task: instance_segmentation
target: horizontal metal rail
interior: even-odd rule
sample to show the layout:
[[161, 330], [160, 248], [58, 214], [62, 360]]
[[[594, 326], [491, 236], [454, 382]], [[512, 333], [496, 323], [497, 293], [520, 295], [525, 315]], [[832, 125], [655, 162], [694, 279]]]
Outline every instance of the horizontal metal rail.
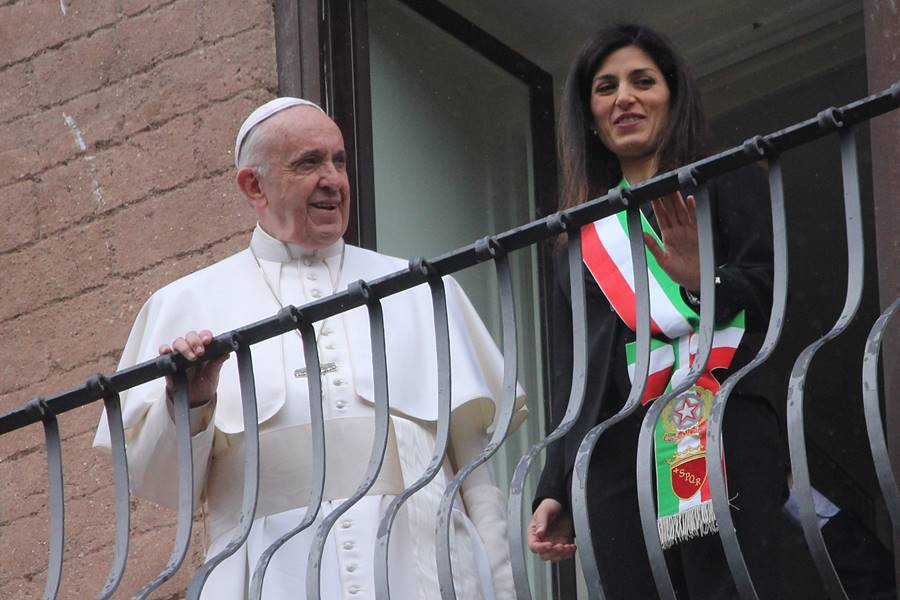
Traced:
[[[614, 190], [590, 202], [493, 236], [428, 261], [419, 258], [406, 269], [368, 282], [355, 282], [345, 291], [300, 307], [288, 306], [272, 317], [217, 335], [199, 363], [236, 352], [245, 427], [243, 498], [238, 528], [227, 545], [200, 568], [191, 581], [187, 597], [197, 599], [213, 570], [246, 542], [256, 515], [260, 475], [260, 452], [251, 346], [294, 330], [299, 331], [306, 366], [315, 374], [320, 366], [313, 323], [364, 305], [368, 309], [375, 393], [374, 438], [366, 472], [353, 493], [331, 512], [320, 514], [325, 482], [325, 441], [321, 380], [308, 377], [313, 471], [306, 512], [298, 525], [264, 550], [254, 570], [250, 587], [251, 598], [261, 598], [266, 570], [276, 551], [296, 534], [315, 526], [306, 572], [306, 597], [317, 600], [322, 597], [321, 570], [328, 535], [340, 517], [367, 494], [376, 481], [384, 461], [390, 431], [387, 358], [381, 300], [421, 284], [430, 285], [436, 339], [439, 411], [433, 458], [418, 479], [393, 499], [379, 526], [376, 544], [375, 579], [378, 598], [389, 598], [388, 553], [391, 528], [402, 504], [437, 475], [445, 461], [450, 428], [450, 353], [446, 295], [441, 277], [487, 261], [494, 261], [499, 282], [505, 363], [496, 426], [489, 444], [467, 465], [462, 464], [443, 492], [437, 516], [435, 563], [442, 599], [456, 598], [451, 555], [452, 508], [467, 476], [491, 457], [507, 439], [516, 409], [517, 327], [508, 253], [567, 232], [574, 358], [570, 396], [564, 417], [553, 432], [527, 450], [513, 475], [508, 505], [512, 570], [517, 597], [531, 599], [520, 520], [524, 506], [524, 483], [539, 453], [571, 431], [584, 405], [587, 374], [587, 335], [580, 227], [626, 209], [636, 291], [637, 349], [634, 383], [622, 409], [590, 430], [580, 444], [572, 480], [573, 522], [579, 540], [594, 538], [588, 513], [589, 464], [597, 442], [609, 428], [636, 412], [647, 382], [650, 353], [648, 276], [639, 224], [641, 204], [675, 191], [696, 196], [701, 302], [696, 357], [684, 379], [649, 406], [638, 435], [636, 474], [641, 525], [658, 596], [673, 600], [676, 596], [658, 533], [651, 464], [654, 428], [663, 410], [702, 375], [712, 350], [715, 307], [714, 223], [708, 183], [713, 178], [763, 159], [768, 160], [773, 220], [774, 263], [773, 307], [764, 343], [752, 362], [725, 381], [712, 406], [708, 440], [711, 448], [722, 448], [722, 426], [729, 394], [745, 374], [763, 362], [778, 344], [787, 298], [787, 250], [780, 154], [837, 131], [841, 142], [849, 268], [845, 305], [833, 329], [799, 354], [788, 389], [788, 430], [793, 474], [804, 535], [827, 595], [837, 600], [847, 597], [817, 525], [808, 468], [803, 413], [803, 393], [807, 370], [818, 349], [841, 334], [856, 314], [863, 288], [863, 239], [854, 126], [900, 106], [900, 81], [889, 89], [840, 108], [826, 109], [813, 118], [656, 177], [627, 190]], [[105, 404], [112, 443], [116, 498], [116, 540], [112, 566], [99, 598], [110, 598], [122, 580], [128, 553], [129, 509], [128, 472], [119, 393], [162, 377], [172, 377], [179, 507], [174, 545], [164, 570], [139, 591], [136, 598], [145, 598], [176, 573], [184, 561], [190, 540], [195, 500], [195, 481], [186, 369], [194, 364], [170, 354], [106, 375], [92, 375], [84, 385], [47, 398], [36, 398], [0, 417], [0, 435], [37, 423], [44, 424], [48, 455], [50, 538], [45, 598], [55, 598], [62, 579], [64, 532], [62, 451], [56, 418], [67, 411], [101, 399]], [[898, 496], [880, 425], [877, 366], [883, 331], [899, 306], [895, 302], [873, 328], [865, 356], [863, 380], [866, 418], [877, 471], [894, 527], [898, 528]], [[722, 463], [709, 461], [711, 491], [728, 565], [742, 600], [759, 598], [744, 560], [731, 517]], [[578, 544], [590, 597], [604, 599], [603, 581], [591, 541]]]

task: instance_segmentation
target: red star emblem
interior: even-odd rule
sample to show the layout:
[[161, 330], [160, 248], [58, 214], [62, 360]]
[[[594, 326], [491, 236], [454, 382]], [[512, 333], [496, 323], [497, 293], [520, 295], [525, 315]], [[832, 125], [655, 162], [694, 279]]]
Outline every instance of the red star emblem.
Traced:
[[700, 420], [700, 416], [701, 402], [696, 398], [692, 396], [686, 396], [680, 401], [678, 406], [672, 411], [678, 420], [677, 425], [680, 428], [693, 425]]

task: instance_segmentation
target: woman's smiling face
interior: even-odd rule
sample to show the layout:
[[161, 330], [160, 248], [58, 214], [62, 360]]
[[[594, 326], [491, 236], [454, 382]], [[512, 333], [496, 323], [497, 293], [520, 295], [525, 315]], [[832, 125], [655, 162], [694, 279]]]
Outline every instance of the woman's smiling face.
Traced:
[[620, 159], [631, 160], [644, 158], [654, 154], [667, 124], [670, 100], [670, 91], [666, 81], [658, 66], [648, 54], [634, 45], [621, 48], [609, 54], [594, 75], [591, 86], [590, 107], [597, 133], [604, 145]]

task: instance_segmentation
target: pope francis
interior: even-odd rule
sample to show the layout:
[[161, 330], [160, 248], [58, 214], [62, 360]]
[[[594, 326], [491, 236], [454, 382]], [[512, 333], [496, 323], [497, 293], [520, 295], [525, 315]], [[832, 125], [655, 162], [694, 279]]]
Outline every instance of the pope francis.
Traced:
[[[236, 183], [259, 219], [247, 249], [172, 283], [153, 294], [138, 314], [121, 359], [120, 369], [175, 351], [192, 361], [200, 357], [214, 335], [275, 315], [282, 306], [301, 305], [345, 289], [349, 282], [372, 279], [407, 268], [406, 262], [343, 243], [350, 207], [346, 154], [340, 129], [316, 104], [297, 98], [278, 98], [256, 109], [241, 126], [235, 145]], [[421, 476], [432, 452], [437, 411], [437, 376], [430, 293], [426, 285], [383, 299], [391, 410], [391, 430], [384, 466], [370, 493], [342, 516], [330, 533], [322, 561], [322, 598], [351, 600], [374, 599], [373, 558], [378, 521], [393, 497]], [[221, 600], [244, 599], [257, 560], [269, 545], [300, 522], [311, 481], [310, 418], [305, 365], [299, 336], [293, 332], [252, 346], [260, 427], [260, 483], [257, 513], [247, 542], [212, 572], [202, 598]], [[390, 539], [391, 593], [393, 600], [439, 599], [433, 534], [441, 493], [454, 472], [480, 453], [492, 428], [501, 384], [503, 358], [464, 293], [452, 278], [446, 278], [453, 381], [451, 445], [443, 472], [404, 505]], [[362, 479], [374, 435], [373, 380], [367, 311], [361, 307], [315, 324], [321, 367], [327, 451], [325, 495], [318, 520], [350, 496]], [[188, 372], [196, 499], [203, 504], [207, 522], [207, 556], [221, 552], [238, 527], [243, 473], [243, 422], [236, 361], [223, 358], [201, 364]], [[458, 598], [466, 600], [514, 599], [506, 536], [505, 501], [488, 466], [482, 466], [467, 479], [453, 513], [453, 570]], [[160, 379], [122, 394], [132, 492], [164, 506], [177, 506], [177, 474], [171, 383]], [[307, 556], [316, 528], [316, 522], [277, 551], [265, 575], [264, 599], [304, 598]], [[95, 436], [95, 447], [111, 446], [105, 415]], [[519, 392], [517, 418], [525, 417], [524, 396]]]

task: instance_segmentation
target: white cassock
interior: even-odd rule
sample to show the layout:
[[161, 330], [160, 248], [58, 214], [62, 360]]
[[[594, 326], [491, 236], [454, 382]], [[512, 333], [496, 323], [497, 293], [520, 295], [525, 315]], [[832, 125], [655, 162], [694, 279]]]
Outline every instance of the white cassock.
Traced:
[[[157, 357], [158, 347], [192, 330], [208, 329], [218, 334], [275, 315], [281, 303], [299, 306], [345, 288], [349, 282], [374, 279], [407, 268], [407, 262], [337, 242], [333, 246], [315, 251], [277, 241], [257, 226], [249, 249], [176, 281], [155, 293], [139, 312], [120, 362], [120, 369]], [[322, 597], [328, 599], [374, 599], [373, 557], [377, 526], [392, 497], [422, 476], [432, 453], [437, 412], [436, 356], [430, 292], [425, 285], [383, 299], [391, 413], [391, 433], [384, 465], [370, 493], [340, 517], [328, 538], [322, 563]], [[293, 332], [252, 346], [260, 432], [260, 489], [256, 516], [247, 543], [211, 573], [202, 598], [224, 600], [243, 599], [258, 558], [272, 542], [297, 525], [305, 514], [312, 470], [308, 392], [306, 377], [294, 373], [305, 364], [299, 335]], [[307, 556], [318, 522], [354, 491], [363, 478], [374, 438], [373, 384], [368, 312], [361, 307], [316, 324], [323, 388], [323, 410], [326, 423], [326, 482], [323, 505], [316, 522], [276, 552], [265, 577], [264, 598], [305, 598]], [[242, 495], [243, 467], [243, 423], [236, 359], [224, 363], [215, 404], [192, 410], [195, 499], [205, 501], [209, 557], [219, 553], [236, 534]], [[464, 466], [481, 451], [492, 428], [501, 386], [503, 358], [468, 299], [453, 278], [445, 279], [451, 342], [454, 462]], [[503, 600], [514, 597], [506, 536], [505, 500], [487, 469], [479, 469], [468, 478], [454, 508], [452, 547], [455, 585], [460, 600]], [[164, 506], [177, 507], [176, 448], [174, 426], [161, 379], [122, 393], [132, 492]], [[434, 481], [407, 501], [392, 530], [390, 554], [391, 594], [395, 600], [439, 598], [434, 547], [435, 516], [443, 489], [454, 472], [449, 460]], [[93, 445], [110, 447], [105, 413]], [[525, 416], [524, 395], [518, 390], [516, 424]]]

